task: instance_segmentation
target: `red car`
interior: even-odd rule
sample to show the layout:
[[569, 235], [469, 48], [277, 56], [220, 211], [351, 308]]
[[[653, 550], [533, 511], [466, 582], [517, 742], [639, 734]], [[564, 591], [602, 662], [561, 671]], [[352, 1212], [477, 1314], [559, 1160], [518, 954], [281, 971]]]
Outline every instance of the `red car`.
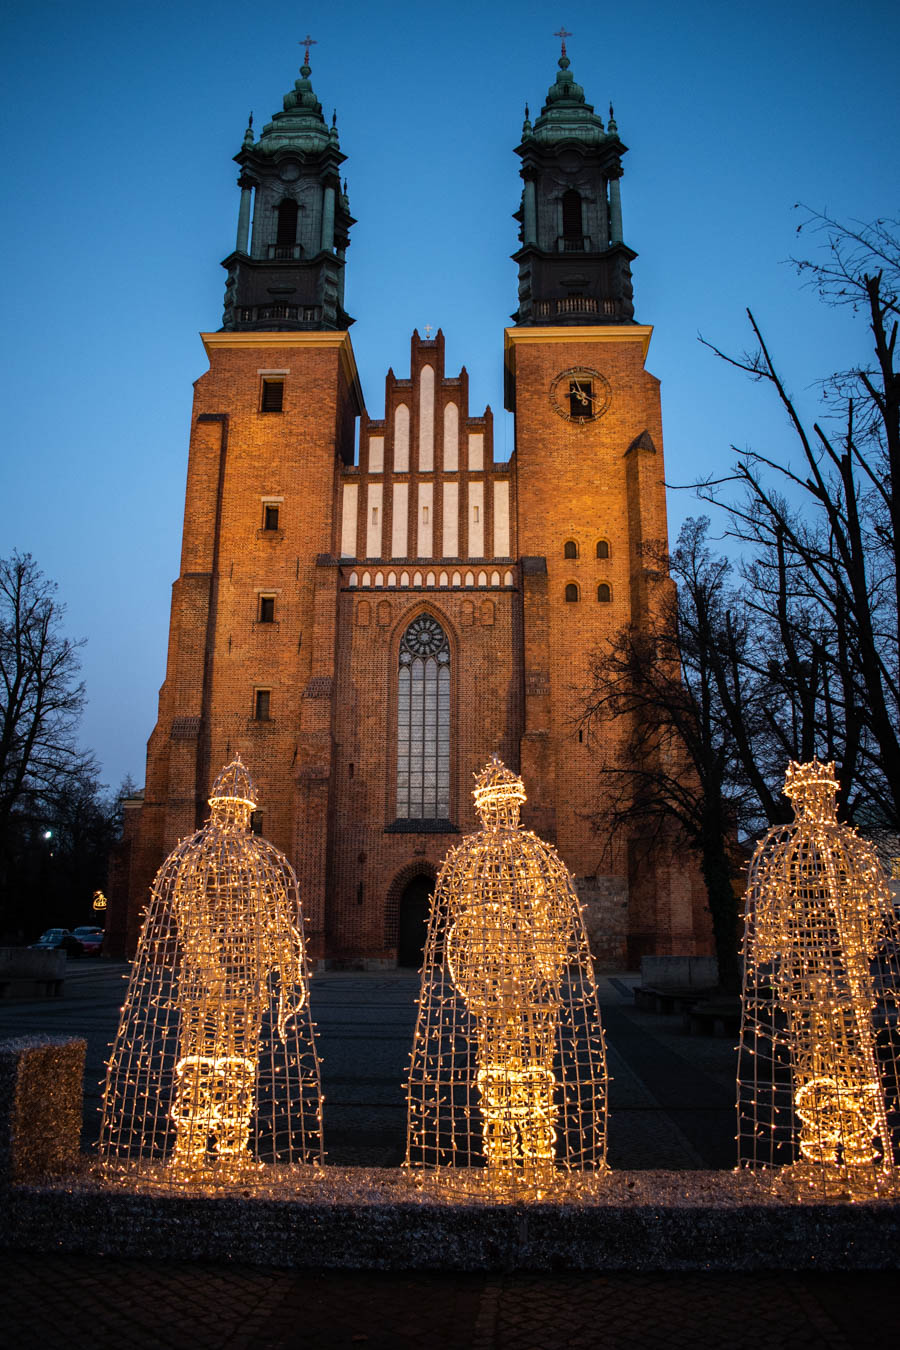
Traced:
[[82, 945], [84, 955], [100, 955], [104, 934], [104, 929], [94, 926], [82, 926], [73, 930], [73, 935]]

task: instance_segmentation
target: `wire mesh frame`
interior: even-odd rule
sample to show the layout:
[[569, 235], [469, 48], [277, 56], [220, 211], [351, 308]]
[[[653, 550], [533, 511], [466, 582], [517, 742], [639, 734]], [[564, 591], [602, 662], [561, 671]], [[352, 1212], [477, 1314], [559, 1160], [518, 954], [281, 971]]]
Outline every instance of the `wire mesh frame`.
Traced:
[[[579, 902], [565, 867], [553, 849], [518, 824], [518, 802], [524, 799], [521, 782], [498, 764], [481, 775], [476, 798], [485, 828], [448, 853], [436, 884], [425, 947], [420, 998], [407, 1090], [408, 1116], [406, 1167], [447, 1194], [510, 1202], [536, 1200], [570, 1193], [605, 1167], [607, 1096], [606, 1056], [593, 970]], [[500, 779], [505, 801], [483, 781], [488, 773]]]
[[99, 1148], [102, 1171], [110, 1179], [167, 1186], [242, 1187], [271, 1180], [271, 1164], [319, 1164], [323, 1161], [320, 1073], [309, 1006], [309, 978], [296, 878], [286, 858], [268, 842], [248, 831], [251, 803], [214, 798], [212, 818], [198, 833], [180, 843], [162, 866], [154, 882], [107, 1071]]
[[745, 920], [743, 1005], [738, 1074], [738, 1160], [751, 1169], [779, 1168], [770, 1179], [818, 1196], [859, 1198], [897, 1191], [900, 1134], [898, 993], [900, 989], [900, 924], [875, 849], [836, 819], [833, 765], [810, 764], [790, 766], [785, 791], [794, 800], [795, 822], [769, 831], [759, 845], [750, 866]]

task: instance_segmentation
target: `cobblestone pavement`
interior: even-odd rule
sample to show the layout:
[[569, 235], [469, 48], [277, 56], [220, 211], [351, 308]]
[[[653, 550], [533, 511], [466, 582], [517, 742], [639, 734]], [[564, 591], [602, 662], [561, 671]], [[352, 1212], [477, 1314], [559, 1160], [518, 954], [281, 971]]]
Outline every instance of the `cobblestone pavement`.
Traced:
[[[166, 1347], [171, 1350], [307, 1347], [372, 1350], [564, 1350], [584, 1347], [674, 1350], [727, 1346], [728, 1350], [868, 1345], [900, 1326], [900, 1283], [894, 1274], [542, 1274], [486, 1275], [352, 1272], [299, 1272], [19, 1254], [0, 1263], [0, 1349], [49, 1347]], [[614, 1167], [685, 1169], [732, 1166], [735, 1056], [733, 1042], [687, 1036], [679, 1019], [635, 1011], [630, 992], [636, 977], [623, 975], [599, 980], [611, 1069], [609, 1159]], [[313, 980], [312, 998], [324, 1064], [326, 1142], [331, 1163], [389, 1166], [401, 1161], [406, 1117], [402, 1086], [412, 1038], [418, 980], [412, 971], [373, 973], [324, 973]], [[88, 1040], [83, 1145], [96, 1139], [102, 1068], [123, 996], [125, 966], [89, 959], [73, 964], [60, 1000], [0, 1002], [0, 1037], [27, 1032], [82, 1035]]]
[[287, 1272], [240, 1267], [180, 1266], [56, 1256], [9, 1259], [0, 1273], [3, 1314], [0, 1338], [2, 1350], [53, 1350], [57, 1347], [154, 1350], [417, 1350], [678, 1350], [849, 1350], [895, 1336], [900, 1314], [900, 1290], [895, 1274], [818, 1274], [514, 1275], [510, 1276]]

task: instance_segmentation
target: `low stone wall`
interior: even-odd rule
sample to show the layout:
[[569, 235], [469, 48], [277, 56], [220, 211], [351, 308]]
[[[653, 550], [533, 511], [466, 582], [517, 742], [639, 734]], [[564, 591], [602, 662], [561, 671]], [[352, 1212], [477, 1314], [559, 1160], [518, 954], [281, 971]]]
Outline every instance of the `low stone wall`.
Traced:
[[293, 1269], [678, 1271], [683, 1270], [894, 1270], [900, 1262], [900, 1204], [883, 1200], [863, 1203], [787, 1203], [767, 1193], [751, 1176], [726, 1173], [611, 1173], [597, 1185], [595, 1197], [580, 1203], [503, 1206], [443, 1201], [416, 1190], [400, 1170], [326, 1168], [318, 1177], [281, 1194], [252, 1193], [232, 1195], [150, 1194], [105, 1186], [90, 1175], [55, 1185], [17, 1188], [9, 1193], [0, 1246], [86, 1255], [253, 1264]]
[[247, 1187], [219, 1194], [168, 1186], [165, 1164], [135, 1187], [107, 1178], [78, 1151], [85, 1042], [58, 1038], [28, 1037], [0, 1042], [0, 1248], [85, 1255], [243, 1263], [297, 1269], [466, 1270], [881, 1270], [900, 1265], [900, 1202], [886, 1199], [853, 1204], [785, 1196], [746, 1172], [611, 1172], [580, 1183], [577, 1197], [531, 1205], [503, 1205], [445, 1197], [431, 1178], [419, 1183], [400, 1169], [264, 1167]]
[[62, 992], [67, 960], [66, 953], [60, 950], [36, 950], [18, 947], [0, 947], [0, 998], [16, 996], [29, 997], [58, 995]]

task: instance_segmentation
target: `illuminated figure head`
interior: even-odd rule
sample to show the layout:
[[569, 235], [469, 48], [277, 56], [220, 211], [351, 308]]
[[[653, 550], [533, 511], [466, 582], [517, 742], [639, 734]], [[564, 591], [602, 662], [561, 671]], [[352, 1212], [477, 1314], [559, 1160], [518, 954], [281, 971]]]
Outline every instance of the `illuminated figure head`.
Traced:
[[835, 777], [833, 763], [823, 764], [816, 759], [806, 764], [790, 762], [785, 777], [784, 795], [792, 802], [796, 817], [819, 823], [837, 824], [836, 796], [840, 785]]
[[286, 1164], [321, 1160], [321, 1101], [319, 1074], [308, 1004], [308, 979], [296, 878], [284, 855], [248, 829], [257, 799], [247, 770], [238, 757], [217, 776], [209, 800], [211, 815], [205, 827], [174, 849], [155, 879], [108, 1072], [100, 1147], [105, 1173], [133, 1181], [210, 1186], [243, 1184], [263, 1178], [262, 1162]]
[[230, 825], [244, 829], [249, 826], [251, 814], [256, 806], [255, 794], [249, 773], [238, 756], [222, 769], [215, 780], [209, 800], [212, 823], [222, 827]]
[[519, 825], [519, 810], [526, 797], [522, 781], [495, 757], [476, 778], [475, 803], [484, 828], [449, 853], [437, 881], [425, 950], [422, 991], [409, 1084], [408, 1167], [436, 1174], [443, 1189], [499, 1200], [536, 1199], [563, 1192], [574, 1175], [605, 1167], [605, 1056], [592, 971], [580, 907], [565, 868], [555, 851]]
[[475, 776], [476, 785], [473, 794], [477, 812], [484, 828], [489, 829], [500, 827], [515, 828], [519, 825], [520, 806], [527, 800], [522, 779], [506, 768], [495, 754], [482, 771]]
[[895, 1048], [898, 1005], [898, 927], [888, 888], [874, 849], [837, 820], [834, 765], [817, 762], [789, 765], [784, 789], [795, 809], [794, 823], [768, 831], [750, 865], [746, 908], [744, 1000], [739, 1073], [738, 1160], [754, 1169], [782, 1165], [779, 1180], [827, 1195], [867, 1196], [894, 1189], [896, 1176], [898, 1063]]

